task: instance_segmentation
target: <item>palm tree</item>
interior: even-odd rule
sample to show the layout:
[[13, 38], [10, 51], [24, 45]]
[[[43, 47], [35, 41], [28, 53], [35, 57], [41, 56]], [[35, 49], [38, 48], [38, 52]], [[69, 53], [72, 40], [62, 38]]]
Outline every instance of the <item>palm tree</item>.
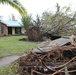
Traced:
[[41, 19], [39, 15], [36, 15], [36, 20], [34, 20], [34, 24], [39, 27], [40, 27], [41, 23]]
[[18, 10], [21, 15], [23, 15], [27, 13], [25, 9], [22, 5], [18, 0], [0, 0], [0, 4], [8, 4], [17, 10]]
[[22, 24], [25, 29], [26, 31], [27, 29], [27, 28], [30, 23], [32, 19], [33, 18], [29, 15], [26, 15], [22, 16], [21, 20]]

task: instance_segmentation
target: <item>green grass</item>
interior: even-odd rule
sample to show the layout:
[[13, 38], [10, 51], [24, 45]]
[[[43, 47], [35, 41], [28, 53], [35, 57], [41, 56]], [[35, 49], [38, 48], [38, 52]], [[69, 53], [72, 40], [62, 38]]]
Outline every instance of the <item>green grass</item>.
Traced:
[[[21, 38], [26, 38], [24, 37], [28, 38], [25, 36], [6, 36], [4, 37], [0, 37], [0, 58], [11, 55], [14, 55], [21, 54], [30, 50], [33, 48], [35, 48], [39, 42], [33, 42], [21, 41], [17, 41]], [[0, 67], [0, 75], [20, 75], [19, 72], [19, 66], [18, 61], [14, 62], [13, 63], [6, 66]]]
[[17, 75], [15, 74], [20, 75], [19, 72], [19, 66], [18, 61], [12, 63], [11, 64], [6, 66], [0, 67], [0, 75]]
[[19, 41], [20, 38], [25, 38], [27, 36], [7, 36], [3, 37], [0, 37], [0, 58], [7, 56], [19, 54], [26, 52], [37, 46], [38, 42], [31, 42], [23, 41]]

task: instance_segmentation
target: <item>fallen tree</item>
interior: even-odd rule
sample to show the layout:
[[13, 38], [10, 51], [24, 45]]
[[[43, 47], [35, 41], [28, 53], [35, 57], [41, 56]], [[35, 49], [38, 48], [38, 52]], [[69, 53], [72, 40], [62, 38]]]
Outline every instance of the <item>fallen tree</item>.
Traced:
[[39, 27], [33, 25], [29, 25], [27, 31], [28, 40], [31, 41], [43, 41], [43, 38], [40, 31]]

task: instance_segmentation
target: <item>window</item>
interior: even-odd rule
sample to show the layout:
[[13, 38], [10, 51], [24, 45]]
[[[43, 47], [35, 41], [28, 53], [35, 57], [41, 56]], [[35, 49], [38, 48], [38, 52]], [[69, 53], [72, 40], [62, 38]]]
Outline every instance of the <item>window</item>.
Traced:
[[0, 26], [0, 33], [3, 33], [3, 28], [4, 27]]
[[15, 27], [15, 33], [17, 34], [21, 34], [21, 27], [17, 27], [16, 29]]

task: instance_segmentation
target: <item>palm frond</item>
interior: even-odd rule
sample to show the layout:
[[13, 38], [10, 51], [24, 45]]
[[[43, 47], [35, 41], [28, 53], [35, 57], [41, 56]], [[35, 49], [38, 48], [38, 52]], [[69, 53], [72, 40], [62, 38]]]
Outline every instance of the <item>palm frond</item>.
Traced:
[[26, 10], [21, 3], [17, 0], [0, 0], [0, 3], [4, 4], [8, 4], [19, 11], [20, 14], [23, 15], [27, 13]]

